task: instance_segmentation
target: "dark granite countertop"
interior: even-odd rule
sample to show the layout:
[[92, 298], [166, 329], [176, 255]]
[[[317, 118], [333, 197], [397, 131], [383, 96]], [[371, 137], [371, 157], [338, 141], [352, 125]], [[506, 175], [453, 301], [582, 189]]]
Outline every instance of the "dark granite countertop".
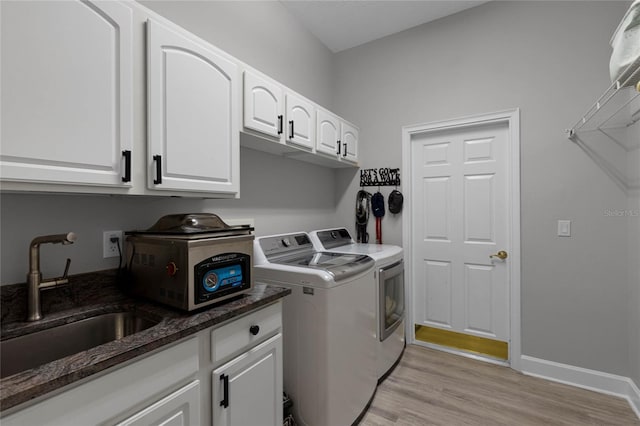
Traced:
[[1, 320], [0, 339], [6, 339], [105, 313], [132, 312], [160, 322], [156, 325], [137, 333], [4, 378], [0, 380], [0, 410], [6, 410], [134, 358], [190, 335], [273, 302], [291, 293], [289, 289], [257, 283], [250, 293], [204, 310], [188, 313], [150, 302], [127, 297], [117, 286], [115, 271], [104, 271], [70, 277], [71, 285], [42, 292], [42, 305], [43, 319], [33, 323], [25, 322], [25, 284], [0, 287]]

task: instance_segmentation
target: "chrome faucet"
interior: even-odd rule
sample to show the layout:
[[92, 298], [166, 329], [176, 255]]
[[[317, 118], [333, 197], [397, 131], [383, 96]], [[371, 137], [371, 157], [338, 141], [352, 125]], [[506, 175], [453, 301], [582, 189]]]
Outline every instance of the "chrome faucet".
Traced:
[[52, 287], [68, 283], [68, 272], [71, 260], [67, 258], [65, 269], [62, 277], [46, 280], [42, 280], [42, 275], [40, 271], [40, 254], [39, 249], [41, 244], [47, 243], [51, 243], [55, 244], [60, 243], [65, 245], [71, 244], [77, 239], [73, 231], [66, 234], [61, 234], [42, 236], [34, 238], [30, 243], [29, 256], [29, 272], [27, 276], [27, 321], [36, 321], [42, 319], [40, 297], [40, 289]]

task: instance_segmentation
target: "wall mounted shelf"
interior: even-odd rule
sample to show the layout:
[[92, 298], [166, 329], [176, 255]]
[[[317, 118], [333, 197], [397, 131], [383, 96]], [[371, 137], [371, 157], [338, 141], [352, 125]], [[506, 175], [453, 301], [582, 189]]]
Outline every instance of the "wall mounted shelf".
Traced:
[[620, 79], [613, 83], [587, 111], [571, 128], [566, 130], [569, 139], [574, 140], [580, 132], [586, 132], [628, 127], [640, 120], [640, 57], [621, 74]]

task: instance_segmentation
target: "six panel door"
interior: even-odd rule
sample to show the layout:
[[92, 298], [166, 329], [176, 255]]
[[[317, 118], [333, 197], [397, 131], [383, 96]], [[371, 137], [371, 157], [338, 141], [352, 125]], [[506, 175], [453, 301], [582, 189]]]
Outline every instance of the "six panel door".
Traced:
[[412, 196], [414, 200], [411, 225], [415, 236], [413, 245], [414, 319], [416, 325], [423, 325], [507, 342], [510, 336], [509, 317], [509, 261], [490, 256], [501, 250], [509, 251], [508, 195], [507, 178], [508, 163], [507, 150], [507, 124], [488, 124], [467, 129], [420, 134], [412, 137]]

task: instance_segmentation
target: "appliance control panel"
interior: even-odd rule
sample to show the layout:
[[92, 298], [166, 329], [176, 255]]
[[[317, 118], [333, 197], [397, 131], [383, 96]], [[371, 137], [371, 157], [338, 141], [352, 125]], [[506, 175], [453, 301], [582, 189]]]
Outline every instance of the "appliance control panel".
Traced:
[[344, 228], [330, 229], [332, 230], [317, 231], [316, 235], [325, 249], [329, 249], [346, 245], [354, 243], [352, 238], [348, 231]]
[[194, 303], [198, 304], [224, 296], [235, 292], [239, 289], [250, 288], [250, 268], [251, 260], [248, 255], [241, 253], [226, 253], [203, 260], [194, 267], [195, 289], [195, 298]]
[[274, 256], [305, 250], [312, 249], [313, 245], [307, 233], [302, 233], [281, 235], [261, 238], [259, 242], [261, 248], [267, 258]]

